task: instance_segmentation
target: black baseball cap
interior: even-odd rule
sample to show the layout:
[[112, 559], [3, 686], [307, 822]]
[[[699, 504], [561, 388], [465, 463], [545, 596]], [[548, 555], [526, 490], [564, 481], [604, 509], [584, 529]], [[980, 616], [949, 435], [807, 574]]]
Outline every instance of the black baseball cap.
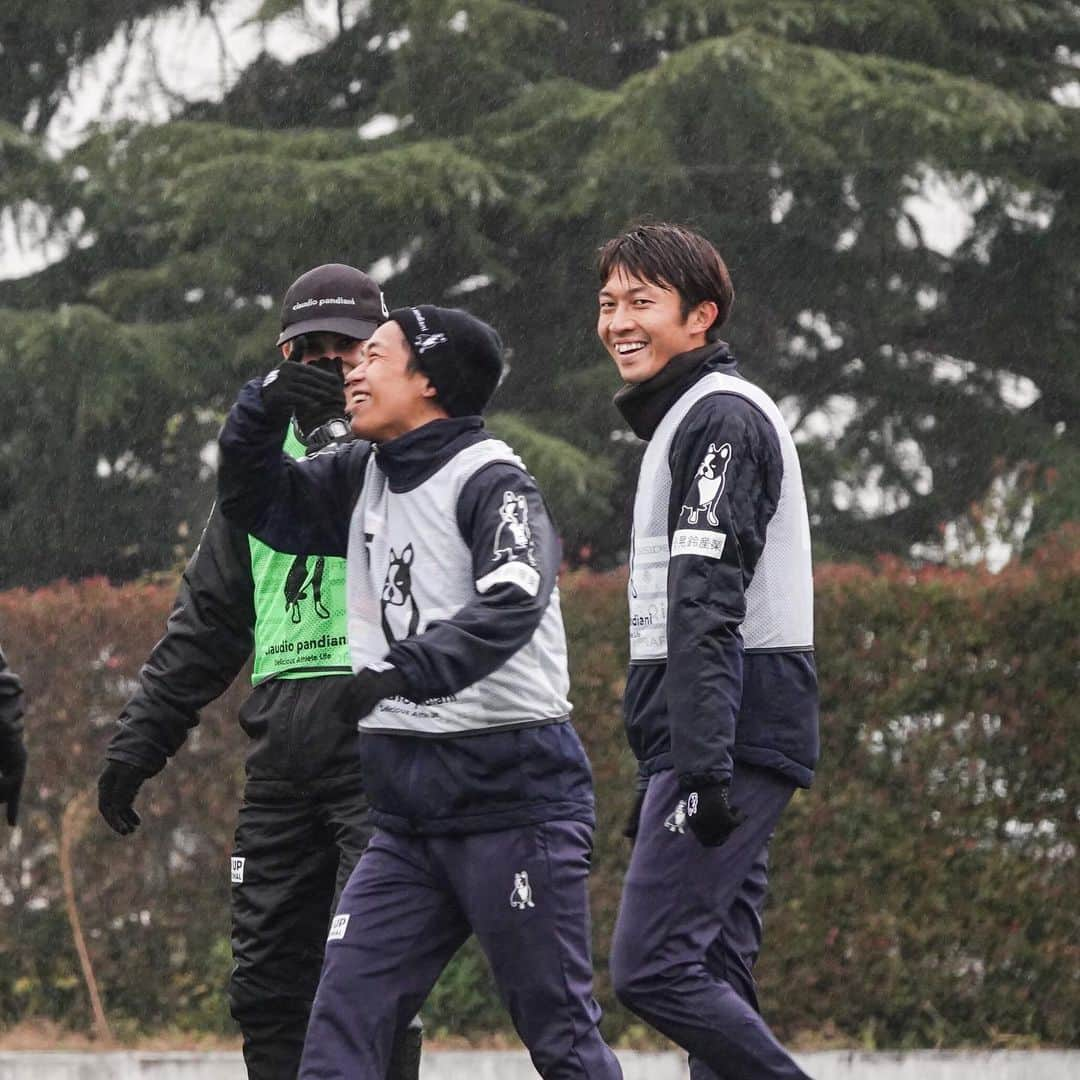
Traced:
[[377, 327], [388, 318], [388, 310], [380, 288], [370, 276], [347, 264], [331, 263], [319, 266], [304, 273], [290, 286], [284, 297], [281, 316], [282, 331], [277, 341], [277, 346], [303, 334], [321, 332], [331, 332], [363, 340], [368, 339]]

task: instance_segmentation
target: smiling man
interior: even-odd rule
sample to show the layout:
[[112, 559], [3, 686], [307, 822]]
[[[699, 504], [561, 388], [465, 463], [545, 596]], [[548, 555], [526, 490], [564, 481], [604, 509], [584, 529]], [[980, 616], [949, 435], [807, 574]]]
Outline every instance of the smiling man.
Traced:
[[352, 430], [362, 440], [298, 461], [280, 453], [281, 431], [291, 410], [316, 406], [336, 389], [328, 372], [287, 364], [244, 387], [222, 431], [219, 488], [225, 514], [278, 549], [348, 557], [349, 640], [354, 677], [347, 681], [341, 713], [359, 747], [376, 833], [343, 893], [332, 927], [301, 1066], [303, 1080], [382, 1080], [394, 1031], [413, 1015], [456, 950], [474, 933], [489, 960], [500, 993], [540, 1075], [553, 1080], [617, 1080], [622, 1071], [598, 1032], [599, 1009], [593, 997], [587, 884], [594, 818], [591, 769], [569, 717], [567, 656], [557, 585], [560, 545], [537, 486], [510, 447], [486, 434], [481, 415], [502, 374], [502, 346], [494, 329], [464, 311], [424, 305], [394, 311], [366, 344], [364, 359], [344, 380]]
[[611, 967], [616, 993], [625, 1004], [689, 1052], [692, 1080], [793, 1080], [806, 1077], [759, 1016], [752, 969], [760, 949], [769, 839], [796, 786], [809, 786], [817, 756], [817, 691], [813, 646], [810, 538], [798, 456], [775, 402], [741, 375], [719, 332], [731, 309], [734, 291], [724, 262], [707, 239], [678, 225], [644, 225], [610, 241], [600, 250], [598, 334], [625, 382], [614, 401], [635, 433], [647, 443], [635, 497], [629, 589], [631, 658], [624, 700], [626, 732], [639, 764], [639, 797], [626, 834], [635, 840], [613, 943]]

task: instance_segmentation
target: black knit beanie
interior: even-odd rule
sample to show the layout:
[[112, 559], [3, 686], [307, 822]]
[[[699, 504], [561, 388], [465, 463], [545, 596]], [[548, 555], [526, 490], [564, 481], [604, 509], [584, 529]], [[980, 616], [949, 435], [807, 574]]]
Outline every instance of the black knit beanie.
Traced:
[[503, 374], [502, 344], [498, 334], [491, 326], [463, 310], [421, 305], [416, 307], [397, 309], [389, 313], [389, 319], [399, 324], [414, 353], [419, 368], [435, 388], [439, 403], [454, 417], [482, 414]]

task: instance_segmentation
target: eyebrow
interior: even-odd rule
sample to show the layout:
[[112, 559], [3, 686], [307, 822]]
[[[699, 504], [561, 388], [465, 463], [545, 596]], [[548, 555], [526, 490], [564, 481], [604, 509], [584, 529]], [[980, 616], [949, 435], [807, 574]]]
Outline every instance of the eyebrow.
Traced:
[[[644, 284], [632, 287], [625, 292], [631, 295], [659, 287], [649, 284]], [[599, 298], [612, 297], [614, 294], [604, 288], [599, 293]]]

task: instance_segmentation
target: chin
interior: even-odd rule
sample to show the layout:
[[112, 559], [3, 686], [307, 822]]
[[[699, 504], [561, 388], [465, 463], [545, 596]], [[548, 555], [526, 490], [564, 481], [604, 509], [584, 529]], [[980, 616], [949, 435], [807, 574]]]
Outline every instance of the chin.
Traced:
[[626, 383], [633, 384], [639, 383], [647, 380], [651, 374], [648, 370], [635, 365], [620, 371], [620, 376]]

